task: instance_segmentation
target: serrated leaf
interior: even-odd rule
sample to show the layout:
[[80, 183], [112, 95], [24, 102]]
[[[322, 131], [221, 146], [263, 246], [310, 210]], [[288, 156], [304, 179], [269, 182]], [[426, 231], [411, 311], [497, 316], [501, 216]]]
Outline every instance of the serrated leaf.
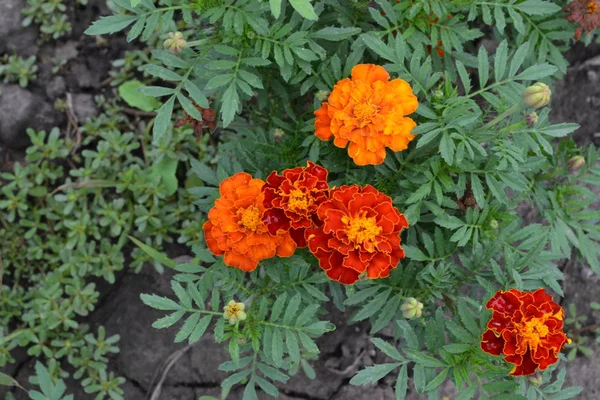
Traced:
[[171, 122], [175, 100], [175, 96], [171, 96], [161, 107], [158, 111], [157, 115], [154, 122], [153, 131], [153, 142], [157, 142], [167, 131]]
[[309, 35], [315, 39], [322, 39], [330, 41], [339, 41], [347, 39], [354, 35], [361, 33], [361, 28], [353, 27], [342, 27], [344, 28], [333, 27], [329, 27], [323, 28]]
[[169, 258], [165, 254], [158, 251], [142, 242], [135, 237], [129, 236], [130, 240], [131, 240], [147, 254], [155, 260], [164, 265], [171, 268], [175, 268], [177, 265], [177, 263]]
[[318, 15], [315, 12], [310, 0], [288, 0], [290, 4], [303, 18], [316, 21], [318, 19]]
[[235, 116], [238, 111], [240, 104], [239, 96], [237, 92], [236, 85], [230, 85], [223, 95], [223, 101], [221, 110], [223, 122], [224, 127], [227, 127], [233, 120]]
[[561, 10], [561, 7], [549, 1], [543, 0], [527, 0], [522, 3], [513, 5], [513, 7], [529, 15], [545, 15], [555, 13]]
[[[119, 86], [118, 91], [122, 99], [130, 106], [141, 110], [147, 112], [153, 111], [161, 106], [161, 103], [154, 98], [145, 94], [141, 90], [147, 87], [142, 82], [135, 80], [128, 81]], [[165, 94], [164, 95], [172, 93], [172, 89], [163, 88], [159, 89], [167, 89], [158, 92]]]
[[181, 342], [188, 338], [198, 323], [200, 317], [200, 313], [195, 313], [187, 318], [182, 327], [176, 335], [174, 342], [177, 343]]
[[123, 15], [119, 14], [114, 16], [102, 17], [93, 23], [84, 33], [87, 35], [98, 35], [111, 34], [120, 31], [124, 29], [136, 20], [139, 16]]
[[362, 370], [350, 380], [350, 384], [355, 385], [366, 385], [371, 383], [375, 383], [387, 375], [392, 371], [402, 365], [401, 363], [386, 363], [368, 367]]

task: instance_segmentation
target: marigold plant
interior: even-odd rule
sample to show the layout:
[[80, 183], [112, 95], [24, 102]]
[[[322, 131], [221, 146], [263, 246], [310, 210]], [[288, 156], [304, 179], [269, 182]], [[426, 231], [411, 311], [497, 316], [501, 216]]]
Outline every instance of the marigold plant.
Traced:
[[[312, 365], [325, 362], [317, 338], [339, 328], [344, 338], [350, 323], [362, 322], [371, 336], [366, 354], [374, 354], [372, 365], [359, 357], [351, 385], [391, 385], [398, 400], [416, 394], [436, 399], [458, 392], [460, 398], [565, 399], [579, 395], [581, 388], [563, 387], [566, 371], [560, 353], [573, 333], [563, 326], [563, 312], [552, 299], [563, 296], [564, 260], [577, 257], [600, 275], [600, 214], [591, 210], [600, 180], [599, 151], [577, 147], [570, 136], [579, 125], [551, 120], [555, 82], [567, 72], [568, 62], [563, 55], [584, 20], [597, 11], [592, 7], [575, 12], [559, 0], [466, 1], [462, 0], [399, 1], [389, 0], [269, 0], [136, 1], [112, 0], [124, 7], [91, 26], [87, 33], [101, 36], [130, 26], [128, 39], [150, 40], [155, 29], [153, 59], [143, 70], [160, 82], [139, 90], [162, 101], [151, 129], [155, 141], [171, 133], [171, 123], [185, 113], [193, 130], [210, 104], [211, 140], [218, 147], [210, 159], [192, 162], [192, 168], [177, 170], [203, 213], [205, 246], [193, 246], [194, 259], [186, 264], [169, 263], [177, 272], [172, 300], [147, 293], [141, 299], [148, 305], [168, 312], [155, 325], [166, 329], [183, 320], [174, 339], [196, 342], [210, 329], [217, 343], [223, 343], [230, 357], [219, 368], [231, 375], [222, 382], [223, 393], [239, 393], [243, 400], [258, 400], [260, 391], [275, 397], [280, 391], [307, 386], [296, 375], [320, 379]], [[245, 319], [232, 320], [223, 312], [233, 299], [244, 304]], [[161, 48], [175, 25], [182, 31], [186, 46]], [[596, 40], [595, 31], [585, 30], [584, 44]], [[150, 255], [167, 258], [146, 247]], [[318, 397], [334, 397], [334, 391]]]

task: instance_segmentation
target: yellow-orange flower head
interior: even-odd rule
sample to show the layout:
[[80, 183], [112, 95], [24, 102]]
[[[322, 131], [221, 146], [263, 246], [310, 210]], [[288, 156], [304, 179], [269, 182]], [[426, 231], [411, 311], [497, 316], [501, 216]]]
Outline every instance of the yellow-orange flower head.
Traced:
[[406, 116], [416, 111], [418, 105], [418, 101], [409, 84], [401, 79], [390, 80], [390, 75], [383, 67], [371, 64], [359, 64], [352, 69], [351, 79], [346, 78], [338, 82], [334, 87], [326, 102], [316, 112], [315, 135], [324, 141], [334, 138], [334, 145], [341, 148], [348, 146], [348, 153], [355, 163], [360, 166], [381, 164], [385, 159], [387, 147], [394, 151], [401, 151], [406, 149], [415, 136], [411, 132], [416, 125], [414, 121]]

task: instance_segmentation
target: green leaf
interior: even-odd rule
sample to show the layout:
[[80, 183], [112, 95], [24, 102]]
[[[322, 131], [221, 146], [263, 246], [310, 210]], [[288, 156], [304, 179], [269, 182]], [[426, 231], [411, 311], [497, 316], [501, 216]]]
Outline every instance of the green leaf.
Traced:
[[[174, 94], [174, 89], [165, 87], [157, 86], [141, 86], [138, 91], [143, 94], [148, 96], [155, 97], [160, 97]], [[161, 105], [159, 102], [155, 108], [157, 108]], [[128, 102], [130, 105], [132, 104]], [[151, 111], [155, 109], [149, 110]]]
[[584, 388], [580, 387], [569, 387], [549, 397], [548, 400], [563, 400], [570, 399], [576, 396], [582, 392]]
[[379, 338], [371, 338], [372, 343], [385, 354], [391, 358], [398, 361], [403, 361], [405, 360], [394, 346], [387, 342]]
[[300, 331], [297, 331], [298, 336], [302, 345], [307, 351], [311, 353], [318, 354], [320, 352], [318, 347], [312, 339], [305, 333], [299, 330]]
[[201, 122], [202, 118], [203, 120], [201, 112], [197, 109], [187, 97], [180, 92], [177, 92], [176, 96], [179, 102], [187, 114], [194, 119]]
[[175, 194], [178, 188], [178, 180], [176, 174], [178, 164], [178, 160], [165, 156], [158, 163], [154, 163], [151, 168], [150, 177], [160, 177], [160, 183], [165, 189], [168, 196]]
[[423, 353], [419, 350], [415, 349], [404, 349], [404, 353], [412, 360], [424, 367], [430, 367], [434, 368], [439, 367], [446, 367], [446, 364], [434, 358]]
[[143, 70], [153, 76], [162, 79], [166, 81], [179, 81], [183, 80], [183, 77], [171, 70], [161, 66], [151, 64], [144, 67]]
[[284, 315], [283, 320], [283, 324], [286, 325], [290, 325], [297, 314], [301, 301], [301, 296], [298, 292], [290, 301]]
[[273, 397], [278, 397], [279, 393], [278, 389], [272, 384], [266, 380], [258, 376], [256, 376], [256, 381], [258, 385], [264, 392]]
[[176, 323], [184, 316], [185, 312], [186, 311], [178, 311], [171, 314], [161, 318], [155, 321], [152, 325], [153, 328], [158, 329], [168, 328]]
[[179, 343], [188, 338], [198, 323], [200, 317], [200, 313], [195, 313], [191, 315], [191, 316], [187, 318], [183, 325], [177, 334], [174, 340], [175, 343]]
[[442, 348], [446, 351], [452, 354], [460, 354], [469, 351], [473, 348], [470, 344], [453, 343], [443, 346]]
[[375, 383], [387, 375], [393, 370], [397, 368], [403, 364], [399, 363], [386, 363], [368, 367], [361, 371], [350, 380], [350, 384], [355, 385], [366, 385], [371, 383]]
[[557, 124], [549, 126], [540, 130], [540, 132], [546, 135], [554, 137], [563, 137], [573, 132], [578, 129], [579, 129], [580, 125], [573, 123], [560, 123], [562, 124]]
[[87, 35], [101, 35], [114, 33], [120, 31], [124, 29], [136, 20], [139, 16], [124, 15], [115, 15], [106, 17], [102, 17], [98, 20], [93, 23], [84, 33]]
[[191, 333], [189, 337], [189, 344], [191, 344], [197, 342], [202, 336], [203, 335], [210, 324], [212, 317], [211, 315], [207, 315], [200, 319]]
[[231, 387], [236, 384], [240, 382], [249, 375], [253, 371], [251, 370], [244, 370], [246, 371], [241, 371], [234, 374], [225, 379], [221, 382], [221, 387], [226, 388]]
[[272, 356], [275, 366], [279, 367], [282, 365], [283, 353], [283, 339], [281, 330], [278, 328], [274, 328], [272, 336]]
[[527, 0], [522, 3], [513, 5], [515, 6], [513, 7], [529, 15], [545, 15], [555, 13], [561, 10], [561, 7], [549, 1], [543, 0]]
[[175, 96], [172, 96], [168, 101], [164, 103], [162, 107], [159, 109], [156, 117], [154, 122], [153, 131], [153, 141], [156, 142], [165, 134], [170, 124], [173, 112], [173, 109], [175, 100]]
[[396, 57], [393, 51], [380, 39], [376, 37], [371, 34], [364, 34], [360, 36], [360, 37], [367, 47], [373, 51], [381, 57], [390, 61], [394, 62], [396, 61]]
[[276, 19], [278, 19], [281, 13], [281, 10], [282, 0], [269, 0], [270, 6], [271, 11], [273, 15]]
[[10, 387], [15, 386], [19, 386], [18, 382], [15, 379], [8, 375], [0, 372], [0, 386], [6, 386]]
[[517, 75], [514, 79], [517, 80], [537, 80], [552, 75], [558, 71], [558, 68], [554, 66], [547, 63], [535, 65], [528, 68], [524, 71]]
[[426, 391], [430, 391], [435, 389], [443, 383], [446, 378], [447, 375], [449, 370], [448, 368], [445, 368], [433, 379], [427, 384], [424, 390]]
[[500, 44], [497, 49], [494, 59], [494, 74], [496, 82], [501, 81], [503, 77], [506, 70], [507, 64], [508, 48], [508, 44], [506, 40], [503, 40]]
[[190, 161], [192, 168], [192, 172], [199, 178], [206, 183], [215, 187], [219, 187], [219, 180], [216, 175], [216, 173], [209, 167], [201, 162], [197, 160], [192, 158]]
[[240, 105], [240, 101], [235, 84], [228, 87], [223, 96], [223, 101], [221, 110], [223, 122], [224, 127], [227, 127], [234, 119], [235, 115], [238, 111]]
[[140, 297], [143, 303], [153, 308], [160, 310], [165, 310], [169, 311], [180, 310], [181, 306], [177, 303], [171, 299], [163, 297], [153, 294], [141, 294]]
[[209, 104], [208, 100], [204, 95], [197, 85], [190, 80], [186, 80], [183, 85], [185, 89], [196, 104], [203, 108], [209, 108]]
[[271, 322], [277, 322], [277, 321], [280, 316], [284, 306], [287, 299], [287, 296], [284, 292], [282, 295], [278, 296], [272, 308], [271, 313], [269, 320]]
[[345, 27], [341, 28], [335, 27], [327, 27], [321, 29], [316, 32], [310, 34], [311, 37], [315, 39], [322, 39], [330, 41], [339, 41], [347, 39], [354, 35], [358, 34], [362, 31], [361, 28], [353, 27]]
[[164, 265], [171, 268], [175, 268], [177, 265], [177, 263], [169, 258], [164, 254], [147, 245], [134, 237], [130, 236], [128, 237], [147, 254], [155, 260]]
[[396, 381], [395, 390], [395, 394], [396, 400], [405, 400], [408, 387], [408, 381], [407, 364], [403, 364], [400, 370]]
[[300, 14], [303, 18], [316, 21], [319, 18], [315, 12], [310, 0], [289, 0], [290, 5]]

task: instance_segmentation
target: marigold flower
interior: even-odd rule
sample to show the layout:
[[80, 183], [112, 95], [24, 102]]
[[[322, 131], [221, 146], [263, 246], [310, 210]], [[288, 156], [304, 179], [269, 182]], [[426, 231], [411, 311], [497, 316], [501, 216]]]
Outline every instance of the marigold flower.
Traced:
[[206, 243], [211, 252], [216, 255], [224, 255], [224, 263], [248, 272], [254, 270], [260, 261], [274, 256], [289, 257], [295, 252], [296, 245], [287, 232], [281, 231], [272, 236], [263, 222], [264, 204], [264, 196], [262, 192], [264, 181], [252, 178], [249, 174], [241, 172], [221, 182], [219, 190], [221, 197], [217, 199], [214, 206], [208, 213], [209, 220], [203, 226]]
[[564, 7], [570, 13], [565, 17], [568, 21], [576, 23], [579, 25], [576, 31], [574, 39], [579, 41], [582, 31], [584, 28], [587, 34], [591, 33], [596, 28], [600, 27], [600, 0], [573, 0], [573, 1]]
[[275, 170], [269, 175], [263, 188], [265, 212], [263, 220], [272, 236], [281, 231], [288, 232], [299, 248], [306, 247], [305, 230], [314, 226], [318, 221], [316, 213], [319, 205], [328, 199], [329, 189], [327, 181], [328, 170], [308, 161], [307, 166], [284, 170], [281, 176]]
[[525, 292], [512, 289], [506, 292], [500, 290], [487, 302], [486, 307], [493, 310], [492, 316], [482, 337], [481, 347], [485, 352], [497, 356], [504, 353], [506, 361], [515, 365], [510, 374], [517, 376], [534, 374], [537, 369], [544, 370], [559, 360], [557, 355], [562, 349], [565, 343], [571, 343], [563, 331], [563, 310], [544, 289], [539, 289], [533, 292]]
[[224, 318], [228, 320], [231, 325], [235, 324], [239, 321], [244, 321], [247, 317], [245, 311], [244, 313], [245, 308], [245, 304], [242, 302], [237, 302], [234, 300], [230, 300], [228, 304], [224, 308]]
[[359, 279], [360, 275], [366, 272], [367, 277], [372, 279], [388, 277], [391, 270], [396, 267], [400, 259], [404, 257], [404, 252], [400, 245], [399, 231], [409, 226], [407, 220], [392, 204], [391, 198], [369, 185], [362, 187], [352, 185], [330, 190], [330, 198], [319, 206], [317, 215], [322, 225], [306, 230], [305, 234], [310, 251], [318, 258], [320, 267], [325, 270], [328, 277], [344, 284], [353, 284]]
[[418, 101], [409, 84], [401, 79], [389, 80], [390, 75], [383, 67], [370, 64], [359, 64], [352, 69], [351, 79], [346, 78], [338, 82], [329, 96], [328, 101], [323, 103], [320, 109], [316, 110], [315, 135], [324, 141], [334, 138], [334, 145], [341, 148], [348, 146], [348, 153], [355, 163], [360, 166], [381, 164], [386, 156], [386, 146], [394, 151], [401, 151], [406, 149], [415, 136], [411, 132], [416, 125], [415, 121], [405, 116], [417, 111]]

